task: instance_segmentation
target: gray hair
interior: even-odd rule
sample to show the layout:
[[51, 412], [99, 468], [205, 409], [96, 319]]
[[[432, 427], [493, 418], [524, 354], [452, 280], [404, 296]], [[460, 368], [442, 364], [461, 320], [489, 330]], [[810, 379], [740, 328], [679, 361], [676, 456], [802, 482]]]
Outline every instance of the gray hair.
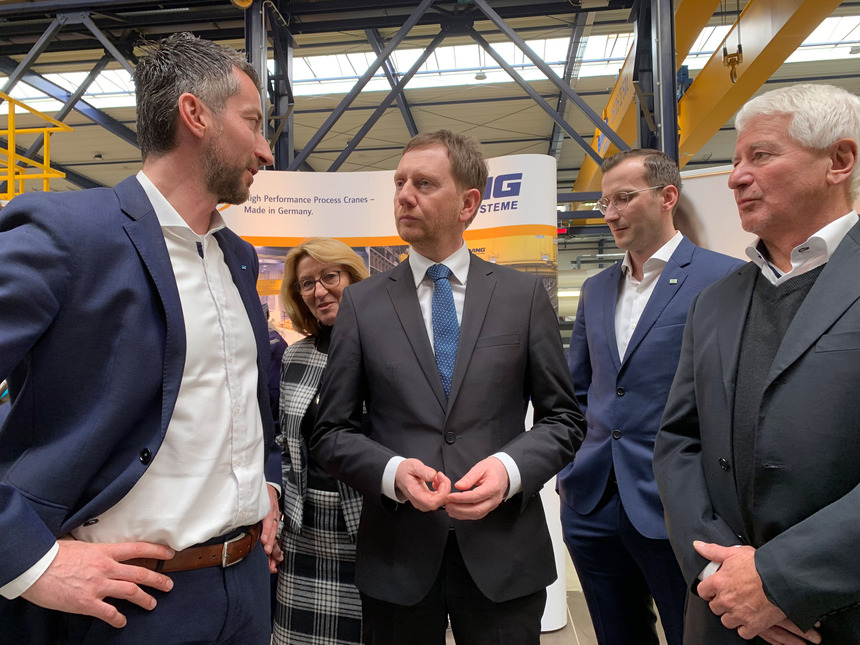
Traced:
[[259, 87], [260, 82], [257, 73], [243, 55], [235, 50], [184, 32], [173, 34], [157, 42], [144, 42], [139, 45], [145, 52], [136, 65], [134, 76], [137, 110], [137, 136], [143, 160], [150, 154], [163, 154], [175, 148], [179, 96], [185, 93], [193, 94], [217, 114], [223, 110], [227, 99], [240, 91], [234, 68], [241, 70]]
[[[824, 84], [799, 84], [767, 92], [748, 101], [738, 112], [735, 118], [735, 127], [739, 134], [753, 117], [784, 114], [791, 117], [788, 134], [791, 139], [803, 146], [815, 150], [825, 150], [840, 139], [850, 139], [860, 144], [860, 98], [841, 88]], [[852, 201], [860, 195], [860, 160], [853, 169], [849, 188]]]

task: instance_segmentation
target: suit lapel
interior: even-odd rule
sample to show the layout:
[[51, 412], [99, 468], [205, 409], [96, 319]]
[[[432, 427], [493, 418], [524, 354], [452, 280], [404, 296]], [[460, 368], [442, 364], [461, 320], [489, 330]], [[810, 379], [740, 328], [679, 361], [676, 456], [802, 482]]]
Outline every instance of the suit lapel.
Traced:
[[[597, 285], [602, 299], [602, 306], [596, 310], [601, 312], [597, 315], [602, 315], [603, 319], [595, 321], [597, 329], [605, 330], [604, 336], [608, 347], [608, 355], [612, 357], [616, 373], [621, 368], [621, 358], [618, 351], [618, 345], [615, 324], [615, 313], [620, 290], [621, 282], [624, 278], [621, 263], [616, 263], [605, 272], [606, 278], [605, 282]], [[598, 276], [605, 274], [601, 272]]]
[[460, 331], [457, 354], [451, 386], [448, 409], [450, 409], [457, 395], [470, 361], [488, 309], [490, 300], [496, 284], [493, 265], [480, 260], [470, 253], [470, 263], [462, 321]]
[[860, 282], [857, 278], [860, 266], [860, 223], [850, 230], [831, 257], [798, 310], [790, 325], [775, 357], [765, 385], [765, 389], [785, 370], [813, 345], [853, 303], [860, 299]]
[[662, 272], [630, 339], [622, 364], [626, 362], [626, 357], [630, 357], [637, 347], [653, 326], [667, 306], [679, 291], [687, 277], [689, 266], [694, 248], [691, 242], [684, 238], [668, 261]]
[[131, 219], [124, 227], [152, 279], [165, 311], [166, 329], [164, 364], [164, 392], [161, 427], [165, 430], [173, 412], [173, 406], [177, 397], [183, 371], [186, 352], [186, 339], [183, 315], [175, 278], [160, 223], [143, 189], [135, 178], [131, 177], [118, 184], [114, 189], [119, 199], [122, 210]]
[[430, 342], [427, 333], [417, 296], [412, 272], [408, 258], [389, 273], [388, 293], [398, 318], [422, 370], [443, 409], [447, 409], [447, 402]]
[[753, 262], [743, 266], [739, 271], [736, 291], [732, 292], [732, 299], [736, 298], [739, 306], [725, 306], [718, 317], [719, 323], [716, 331], [721, 364], [721, 370], [730, 419], [734, 408], [735, 386], [742, 336], [745, 323], [757, 274], [761, 270]]

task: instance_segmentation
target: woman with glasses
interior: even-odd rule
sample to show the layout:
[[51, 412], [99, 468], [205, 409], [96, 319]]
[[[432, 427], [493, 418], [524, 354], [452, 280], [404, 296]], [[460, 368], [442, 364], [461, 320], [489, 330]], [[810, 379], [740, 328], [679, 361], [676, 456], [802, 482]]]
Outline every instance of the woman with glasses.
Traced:
[[331, 332], [345, 287], [367, 277], [368, 273], [361, 258], [342, 242], [329, 238], [309, 238], [287, 254], [281, 293], [282, 303], [296, 330], [306, 333], [307, 337], [289, 346], [283, 356], [280, 385], [280, 434], [277, 439], [282, 447], [283, 496], [284, 520], [281, 541], [284, 558], [279, 571], [273, 637], [274, 644], [301, 643], [330, 644], [361, 643], [361, 601], [354, 583], [355, 540], [361, 508], [361, 497], [353, 490], [331, 476], [309, 456], [308, 444], [318, 412], [320, 386], [327, 361]]

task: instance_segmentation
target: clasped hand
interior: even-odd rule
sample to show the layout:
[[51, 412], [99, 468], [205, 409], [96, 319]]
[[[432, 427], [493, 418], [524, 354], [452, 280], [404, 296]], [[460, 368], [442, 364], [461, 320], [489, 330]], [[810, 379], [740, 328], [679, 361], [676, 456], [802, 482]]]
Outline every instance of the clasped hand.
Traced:
[[765, 595], [761, 579], [755, 566], [755, 549], [749, 546], [729, 547], [696, 541], [692, 544], [700, 555], [713, 562], [720, 563], [720, 568], [697, 586], [697, 594], [709, 604], [711, 611], [718, 616], [725, 627], [736, 630], [743, 639], [751, 639], [758, 636], [772, 645], [804, 645], [809, 642], [821, 644], [821, 636], [816, 630], [802, 631], [775, 605]]
[[396, 471], [395, 482], [396, 489], [410, 501], [416, 509], [423, 511], [432, 511], [443, 507], [449, 516], [455, 519], [466, 520], [481, 519], [494, 509], [502, 502], [509, 483], [507, 470], [500, 460], [494, 457], [488, 457], [475, 465], [459, 480], [453, 484], [454, 492], [450, 479], [443, 473], [427, 466], [417, 459], [407, 459], [400, 463]]

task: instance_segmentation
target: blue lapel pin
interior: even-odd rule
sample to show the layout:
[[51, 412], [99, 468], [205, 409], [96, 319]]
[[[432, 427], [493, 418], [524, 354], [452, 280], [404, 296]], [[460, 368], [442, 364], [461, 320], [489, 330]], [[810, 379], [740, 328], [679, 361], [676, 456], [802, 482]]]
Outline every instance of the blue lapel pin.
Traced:
[[248, 269], [247, 268], [247, 266], [243, 264], [242, 266], [241, 264], [241, 269], [244, 270]]

